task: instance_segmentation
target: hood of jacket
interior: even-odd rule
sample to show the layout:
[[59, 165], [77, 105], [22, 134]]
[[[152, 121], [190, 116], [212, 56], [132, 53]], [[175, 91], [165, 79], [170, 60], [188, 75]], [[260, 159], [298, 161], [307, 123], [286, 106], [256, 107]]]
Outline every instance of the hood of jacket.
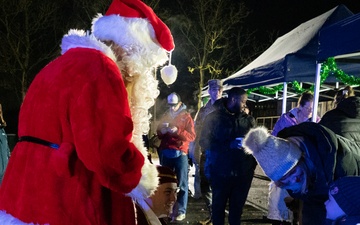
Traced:
[[352, 96], [353, 97], [349, 97], [340, 102], [336, 108], [337, 110], [341, 111], [347, 116], [351, 118], [355, 118], [360, 117], [360, 97]]

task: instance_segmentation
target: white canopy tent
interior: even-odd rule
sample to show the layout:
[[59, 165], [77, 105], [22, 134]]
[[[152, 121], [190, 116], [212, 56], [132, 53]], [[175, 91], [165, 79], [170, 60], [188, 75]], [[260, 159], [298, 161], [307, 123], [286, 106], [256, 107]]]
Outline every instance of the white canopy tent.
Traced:
[[[306, 83], [315, 83], [315, 74], [320, 74], [320, 69], [316, 63], [316, 59], [318, 51], [318, 35], [321, 30], [326, 27], [354, 14], [343, 5], [340, 5], [300, 25], [286, 34], [280, 37], [264, 52], [252, 62], [234, 74], [224, 79], [225, 90], [235, 86], [239, 86], [246, 89], [263, 86], [272, 87], [280, 84], [284, 84], [284, 89], [272, 96], [259, 93], [253, 93], [251, 98], [257, 101], [263, 101], [275, 99], [283, 99], [283, 112], [285, 112], [286, 106], [286, 98], [299, 95], [293, 92], [288, 92], [287, 83], [295, 81]], [[319, 92], [332, 89], [334, 87], [323, 85], [321, 87], [316, 83], [316, 97], [319, 98]], [[349, 73], [355, 73], [360, 74], [353, 67], [344, 65]], [[332, 82], [336, 82], [335, 77], [329, 77], [327, 81]], [[206, 95], [206, 89], [203, 93]]]

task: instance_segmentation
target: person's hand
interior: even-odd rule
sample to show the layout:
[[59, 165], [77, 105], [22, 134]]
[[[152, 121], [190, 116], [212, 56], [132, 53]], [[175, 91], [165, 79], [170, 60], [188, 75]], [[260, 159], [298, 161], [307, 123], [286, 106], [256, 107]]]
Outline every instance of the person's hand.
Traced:
[[298, 212], [299, 211], [300, 203], [298, 199], [295, 199], [291, 197], [285, 197], [284, 199], [285, 205], [286, 203], [287, 208], [294, 212]]
[[241, 149], [242, 145], [242, 141], [240, 140], [234, 139], [236, 140], [231, 141], [230, 144], [230, 148], [233, 149]]
[[170, 128], [169, 131], [169, 132], [174, 134], [175, 133], [179, 130], [178, 129], [176, 126], [174, 126]]

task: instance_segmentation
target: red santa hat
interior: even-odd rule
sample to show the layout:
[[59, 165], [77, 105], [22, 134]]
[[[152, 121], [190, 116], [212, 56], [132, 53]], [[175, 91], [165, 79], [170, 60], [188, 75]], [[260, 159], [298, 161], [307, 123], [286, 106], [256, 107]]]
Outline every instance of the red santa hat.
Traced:
[[[155, 32], [155, 37], [157, 38], [152, 37], [154, 41], [157, 41], [161, 46], [163, 48], [168, 51], [172, 51], [174, 48], [174, 43], [173, 38], [169, 29], [161, 19], [154, 13], [152, 9], [140, 0], [114, 0], [107, 11], [105, 15], [107, 16], [114, 15], [118, 15], [122, 17], [131, 18], [138, 18], [147, 19], [150, 24]], [[115, 35], [121, 33], [121, 29], [116, 30], [112, 30], [115, 32]], [[129, 20], [128, 24], [124, 24], [124, 26], [130, 26], [133, 21]], [[108, 29], [108, 27], [103, 27], [103, 29]]]
[[[140, 0], [113, 0], [113, 1], [105, 15], [94, 19], [92, 29], [94, 36], [102, 41], [109, 40], [113, 41], [118, 45], [126, 49], [130, 49], [136, 46], [140, 46], [150, 52], [158, 52], [159, 48], [171, 53], [174, 48], [174, 42], [170, 30], [162, 20], [154, 13], [152, 9]], [[166, 84], [171, 84], [176, 80], [177, 72], [176, 68], [169, 62], [170, 65], [163, 68], [161, 74], [163, 79]]]

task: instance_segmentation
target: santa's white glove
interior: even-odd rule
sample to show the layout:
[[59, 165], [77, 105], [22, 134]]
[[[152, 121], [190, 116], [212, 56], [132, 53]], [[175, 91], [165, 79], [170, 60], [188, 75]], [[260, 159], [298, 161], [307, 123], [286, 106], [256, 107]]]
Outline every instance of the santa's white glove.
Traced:
[[145, 159], [145, 163], [141, 170], [142, 175], [139, 183], [131, 192], [127, 194], [125, 194], [135, 200], [140, 199], [144, 199], [148, 197], [153, 194], [153, 193], [156, 189], [159, 183], [158, 174], [158, 172], [156, 168], [156, 165], [152, 164], [146, 160]]

